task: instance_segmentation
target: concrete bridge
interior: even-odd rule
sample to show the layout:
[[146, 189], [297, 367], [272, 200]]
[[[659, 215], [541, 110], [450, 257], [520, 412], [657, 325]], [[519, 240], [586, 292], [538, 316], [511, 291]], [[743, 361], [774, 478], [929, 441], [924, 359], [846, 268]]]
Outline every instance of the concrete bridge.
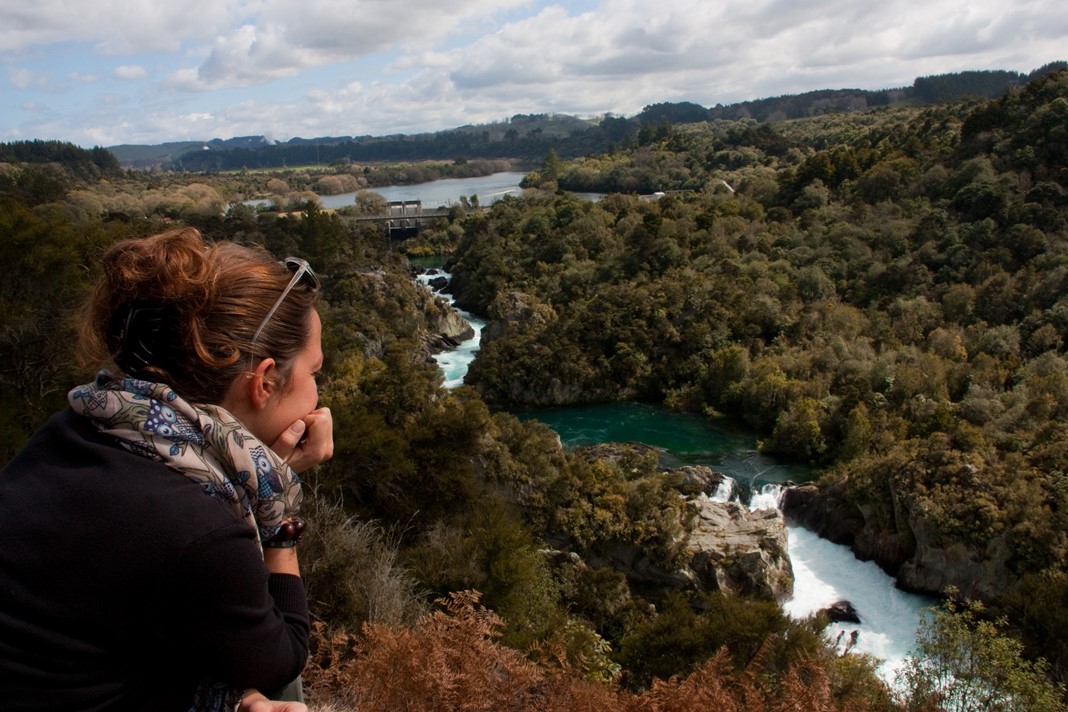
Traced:
[[421, 201], [412, 201], [389, 201], [388, 206], [388, 212], [380, 215], [354, 216], [347, 216], [346, 219], [356, 222], [370, 222], [381, 223], [386, 229], [391, 241], [404, 239], [416, 234], [424, 221], [449, 216], [450, 208], [423, 209]]

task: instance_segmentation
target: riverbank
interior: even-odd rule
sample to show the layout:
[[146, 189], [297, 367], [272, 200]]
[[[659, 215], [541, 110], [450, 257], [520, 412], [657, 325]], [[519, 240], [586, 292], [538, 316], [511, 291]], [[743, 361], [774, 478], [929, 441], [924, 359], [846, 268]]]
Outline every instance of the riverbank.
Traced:
[[[705, 465], [728, 476], [736, 485], [724, 488], [725, 498], [741, 499], [751, 508], [778, 507], [778, 494], [784, 484], [808, 481], [814, 474], [810, 468], [767, 456], [758, 451], [754, 434], [724, 419], [717, 421], [688, 414], [671, 412], [650, 404], [627, 402], [527, 410], [515, 412], [522, 419], [537, 419], [556, 431], [566, 447], [615, 442], [640, 442], [661, 449], [664, 466]], [[832, 543], [799, 526], [787, 526], [788, 548], [794, 571], [793, 596], [782, 605], [785, 613], [799, 620], [842, 600], [848, 600], [857, 612], [860, 624], [833, 623], [827, 633], [839, 641], [843, 647], [851, 642], [853, 651], [869, 654], [883, 661], [877, 672], [890, 684], [913, 646], [920, 617], [935, 601], [897, 589], [894, 580], [872, 562], [858, 561], [849, 548]], [[476, 355], [484, 322], [477, 320], [477, 338], [437, 357], [449, 388], [462, 384], [465, 371]], [[423, 284], [447, 274], [436, 271], [417, 277]]]

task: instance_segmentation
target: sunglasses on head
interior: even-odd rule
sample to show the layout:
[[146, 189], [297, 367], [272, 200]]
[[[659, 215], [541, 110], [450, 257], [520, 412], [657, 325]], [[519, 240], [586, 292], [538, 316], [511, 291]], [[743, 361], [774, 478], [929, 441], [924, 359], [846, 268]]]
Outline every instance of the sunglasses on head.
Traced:
[[304, 279], [314, 292], [319, 290], [321, 285], [319, 279], [308, 262], [303, 259], [290, 256], [280, 263], [295, 273], [288, 284], [254, 333], [250, 343], [250, 352], [254, 349], [262, 332], [290, 292]]

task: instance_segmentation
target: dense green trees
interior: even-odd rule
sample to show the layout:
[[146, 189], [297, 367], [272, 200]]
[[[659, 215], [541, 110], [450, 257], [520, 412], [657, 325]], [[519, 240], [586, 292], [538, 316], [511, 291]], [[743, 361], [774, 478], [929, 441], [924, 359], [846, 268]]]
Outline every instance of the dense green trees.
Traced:
[[592, 204], [560, 191], [534, 191], [468, 220], [453, 259], [454, 288], [461, 304], [493, 320], [468, 380], [491, 402], [548, 404], [646, 397], [691, 410], [733, 414], [765, 433], [765, 449], [827, 466], [825, 478], [848, 483], [849, 496], [894, 545], [884, 547], [884, 565], [897, 566], [913, 555], [919, 531], [927, 546], [967, 546], [980, 561], [1003, 561], [1004, 576], [965, 592], [1001, 604], [1015, 630], [1039, 636], [1018, 592], [1027, 576], [1047, 571], [1053, 597], [1062, 595], [1068, 539], [1063, 498], [1068, 367], [1065, 304], [1068, 215], [1064, 109], [1068, 104], [1068, 73], [1061, 70], [996, 100], [914, 110], [886, 109], [847, 121], [834, 116], [751, 131], [729, 123], [677, 126], [658, 143], [564, 163], [558, 170], [559, 186], [610, 191], [655, 177], [668, 194], [656, 201], [615, 194]]
[[[686, 125], [651, 123], [643, 133], [620, 130], [616, 151], [575, 161], [545, 160], [545, 187], [481, 210], [456, 210], [425, 244], [450, 245], [454, 293], [462, 306], [490, 317], [470, 387], [446, 392], [421, 343], [433, 301], [408, 278], [405, 261], [374, 228], [358, 228], [305, 202], [294, 216], [263, 215], [229, 200], [265, 191], [298, 197], [323, 177], [291, 172], [274, 176], [81, 176], [58, 163], [0, 165], [0, 231], [16, 263], [3, 289], [0, 437], [7, 456], [82, 377], [67, 361], [72, 313], [100, 249], [121, 236], [153, 232], [164, 219], [196, 224], [213, 237], [260, 242], [276, 253], [308, 256], [324, 276], [325, 400], [335, 410], [337, 456], [309, 478], [321, 496], [383, 529], [361, 529], [329, 507], [320, 515], [354, 560], [384, 562], [364, 587], [323, 595], [324, 613], [351, 624], [387, 607], [401, 621], [420, 608], [423, 594], [477, 588], [508, 623], [505, 642], [533, 653], [560, 645], [594, 677], [622, 666], [632, 685], [696, 669], [723, 644], [720, 662], [758, 657], [761, 673], [784, 676], [800, 655], [817, 667], [835, 696], [865, 676], [818, 643], [819, 622], [793, 624], [771, 609], [720, 599], [675, 601], [657, 591], [636, 590], [617, 572], [573, 563], [565, 551], [594, 560], [615, 546], [633, 547], [666, 564], [677, 555], [677, 496], [648, 460], [620, 461], [562, 449], [551, 431], [491, 410], [491, 406], [642, 398], [693, 411], [733, 415], [761, 431], [764, 449], [812, 461], [886, 536], [889, 564], [907, 560], [919, 531], [934, 545], [989, 553], [1005, 575], [976, 589], [1021, 637], [1027, 654], [1049, 651], [1052, 673], [1063, 677], [1068, 621], [1046, 613], [1068, 601], [1068, 486], [1068, 326], [1064, 123], [1068, 78], [1062, 71], [994, 101], [834, 116], [768, 126], [745, 120]], [[320, 586], [361, 574], [329, 554], [323, 542]], [[665, 194], [652, 200], [616, 192], [593, 204], [558, 187]]]

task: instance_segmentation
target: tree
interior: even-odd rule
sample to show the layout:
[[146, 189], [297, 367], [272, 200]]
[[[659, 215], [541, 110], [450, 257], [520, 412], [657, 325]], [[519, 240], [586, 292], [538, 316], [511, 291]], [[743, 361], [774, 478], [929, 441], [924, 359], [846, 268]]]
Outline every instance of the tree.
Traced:
[[540, 172], [540, 176], [543, 183], [557, 181], [561, 166], [561, 162], [555, 150], [550, 148], [542, 164]]
[[984, 618], [982, 604], [975, 602], [956, 604], [951, 599], [939, 610], [934, 610], [931, 617], [921, 622], [917, 637], [918, 648], [906, 661], [898, 680], [907, 710], [943, 710], [947, 712], [1059, 711], [1067, 709], [1061, 698], [1064, 689], [1047, 679], [1047, 663], [1042, 659], [1031, 661], [1023, 659], [1021, 643], [1003, 632], [1006, 624], [1005, 619], [991, 620]]

